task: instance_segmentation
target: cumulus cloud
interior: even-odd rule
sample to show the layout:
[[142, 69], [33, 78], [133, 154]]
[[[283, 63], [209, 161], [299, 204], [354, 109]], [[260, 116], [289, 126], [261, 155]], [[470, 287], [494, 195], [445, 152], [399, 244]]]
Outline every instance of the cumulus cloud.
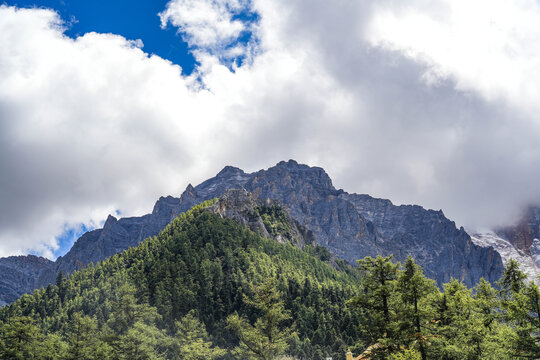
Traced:
[[[42, 243], [55, 249], [54, 236], [62, 232], [66, 224], [84, 223], [89, 226], [100, 221], [106, 213], [119, 209], [131, 213], [147, 212], [158, 194], [179, 191], [178, 186], [184, 182], [183, 172], [189, 172], [198, 160], [197, 142], [217, 117], [211, 105], [213, 99], [203, 90], [192, 91], [192, 79], [180, 77], [181, 69], [158, 57], [150, 57], [139, 49], [137, 44], [115, 35], [90, 33], [74, 40], [64, 36], [57, 14], [51, 11], [32, 9], [18, 10], [4, 6], [0, 8], [0, 45], [4, 48], [0, 54], [0, 145], [1, 181], [0, 254], [21, 253]], [[206, 145], [209, 151], [213, 150], [211, 143]], [[201, 116], [205, 121], [196, 121]]]
[[241, 20], [238, 15], [250, 13], [250, 1], [246, 0], [172, 0], [166, 5], [166, 9], [159, 14], [161, 21], [162, 27], [166, 27], [169, 23], [178, 28], [183, 35], [184, 39], [190, 46], [215, 51], [220, 50], [229, 57], [235, 57], [239, 51], [239, 47], [233, 47], [233, 51], [223, 52], [224, 48], [236, 41], [243, 32], [250, 31], [251, 26], [251, 22], [246, 20]]
[[444, 0], [430, 1], [416, 0], [390, 6], [384, 2], [379, 3], [370, 24], [366, 36], [372, 44], [395, 51], [426, 65], [424, 78], [428, 84], [451, 78], [459, 91], [475, 91], [488, 101], [505, 100], [523, 110], [538, 112], [540, 93], [540, 45], [537, 40], [540, 36], [540, 3], [533, 0], [521, 0], [510, 2], [502, 0], [454, 1]]
[[[164, 24], [176, 25], [190, 43], [200, 65], [192, 76], [183, 76], [179, 67], [159, 57], [146, 54], [138, 42], [115, 35], [90, 33], [74, 39], [64, 36], [62, 20], [52, 10], [0, 7], [0, 248], [0, 256], [34, 250], [47, 255], [57, 246], [56, 237], [68, 226], [97, 224], [116, 209], [126, 216], [147, 213], [159, 195], [178, 195], [189, 182], [196, 184], [230, 163], [251, 172], [289, 158], [326, 168], [338, 188], [392, 199], [396, 203], [416, 203], [443, 211], [461, 225], [486, 226], [510, 220], [526, 202], [540, 202], [540, 190], [537, 185], [540, 156], [537, 143], [539, 133], [533, 98], [537, 84], [535, 45], [533, 41], [540, 22], [529, 21], [516, 33], [511, 25], [499, 26], [501, 42], [513, 45], [509, 56], [508, 47], [491, 39], [498, 46], [486, 47], [475, 34], [460, 45], [458, 34], [472, 28], [447, 9], [457, 5], [416, 1], [367, 3], [343, 1], [302, 0], [294, 1], [202, 1], [172, 0], [160, 15]], [[235, 40], [248, 26], [257, 47], [250, 60], [231, 68], [223, 59], [223, 51], [244, 51], [235, 49]], [[468, 15], [483, 25], [500, 19], [472, 4]], [[529, 5], [527, 19], [536, 19], [540, 10], [523, 1], [505, 5], [518, 13]], [[256, 23], [239, 20], [237, 14], [247, 8], [258, 16]], [[436, 39], [450, 41], [449, 59]], [[497, 65], [482, 63], [492, 57]], [[518, 46], [514, 40], [516, 36], [524, 41]], [[406, 28], [413, 21], [417, 30]]]

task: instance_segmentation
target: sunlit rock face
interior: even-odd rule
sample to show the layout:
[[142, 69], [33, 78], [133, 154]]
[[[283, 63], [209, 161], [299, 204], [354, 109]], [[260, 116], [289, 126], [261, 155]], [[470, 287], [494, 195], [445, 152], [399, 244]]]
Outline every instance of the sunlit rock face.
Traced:
[[[21, 272], [19, 281], [5, 281], [6, 276], [0, 272], [0, 283], [5, 284], [0, 290], [0, 301], [9, 302], [24, 293], [53, 282], [58, 272], [69, 273], [90, 263], [102, 260], [129, 247], [134, 246], [147, 237], [156, 235], [179, 214], [204, 201], [221, 196], [229, 189], [244, 189], [254, 201], [279, 201], [298, 225], [310, 232], [318, 244], [326, 247], [334, 254], [354, 264], [356, 260], [368, 256], [395, 254], [395, 260], [402, 261], [410, 254], [423, 267], [426, 274], [441, 284], [453, 278], [461, 280], [468, 286], [474, 286], [481, 277], [495, 282], [502, 273], [503, 265], [500, 254], [489, 246], [478, 246], [464, 230], [456, 228], [455, 223], [446, 218], [441, 211], [426, 210], [419, 206], [395, 206], [388, 200], [373, 198], [367, 195], [349, 194], [342, 190], [335, 189], [330, 178], [322, 168], [306, 166], [290, 159], [268, 169], [252, 173], [246, 173], [238, 168], [227, 166], [214, 177], [194, 187], [189, 185], [179, 198], [170, 196], [159, 198], [151, 213], [143, 216], [117, 219], [110, 215], [103, 228], [91, 231], [80, 237], [69, 252], [54, 263], [44, 265], [37, 280], [28, 280], [25, 272]], [[230, 213], [236, 212], [229, 208]]]

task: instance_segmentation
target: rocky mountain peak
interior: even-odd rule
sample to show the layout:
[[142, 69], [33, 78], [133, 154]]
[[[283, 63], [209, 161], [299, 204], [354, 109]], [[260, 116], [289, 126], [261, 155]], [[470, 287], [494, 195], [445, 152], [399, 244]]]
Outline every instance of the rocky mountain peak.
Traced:
[[155, 216], [159, 216], [157, 217], [163, 216], [170, 217], [171, 209], [175, 208], [179, 206], [179, 199], [171, 196], [167, 196], [165, 197], [160, 197], [158, 201], [155, 204], [152, 213]]
[[263, 196], [266, 191], [275, 191], [288, 192], [292, 191], [296, 194], [302, 193], [306, 194], [309, 193], [318, 194], [317, 196], [337, 195], [338, 191], [334, 187], [330, 178], [326, 172], [321, 167], [313, 167], [303, 164], [298, 164], [295, 160], [283, 161], [272, 167], [266, 170], [261, 170], [253, 174], [251, 180], [246, 183], [246, 188], [261, 188]]
[[230, 166], [226, 166], [215, 176], [218, 177], [228, 177], [236, 175], [245, 175], [245, 172], [241, 169], [236, 167]]
[[112, 226], [118, 221], [116, 217], [110, 214], [109, 214], [104, 224], [104, 228], [107, 228]]
[[[359, 259], [366, 256], [387, 255], [394, 254], [397, 261], [402, 261], [410, 254], [424, 268], [424, 273], [441, 284], [453, 277], [462, 280], [469, 286], [474, 286], [481, 276], [493, 282], [498, 279], [503, 269], [501, 257], [492, 247], [477, 246], [463, 229], [457, 229], [454, 222], [446, 218], [441, 211], [426, 210], [419, 206], [408, 205], [396, 206], [389, 200], [374, 198], [368, 195], [349, 194], [335, 189], [329, 176], [322, 168], [312, 167], [290, 160], [281, 162], [271, 168], [248, 174], [238, 168], [227, 166], [215, 176], [194, 187], [189, 184], [179, 199], [171, 196], [162, 197], [156, 202], [152, 213], [143, 216], [117, 219], [111, 215], [105, 223], [104, 228], [91, 231], [80, 237], [69, 252], [50, 266], [44, 264], [38, 272], [19, 272], [20, 280], [12, 281], [6, 271], [0, 271], [0, 301], [8, 302], [24, 293], [53, 282], [58, 271], [69, 273], [90, 263], [99, 261], [137, 244], [148, 237], [156, 235], [179, 214], [206, 200], [220, 198], [211, 210], [220, 215], [236, 219], [264, 236], [265, 232], [279, 241], [305, 242], [307, 238], [315, 239], [317, 244], [325, 247], [337, 256], [353, 264]], [[276, 209], [271, 207], [277, 201], [286, 211], [287, 224], [284, 228], [293, 229], [284, 234], [271, 234], [265, 226], [260, 213], [256, 216], [257, 211], [268, 211], [265, 216], [274, 216]], [[527, 219], [526, 224], [532, 224], [530, 235], [539, 229], [540, 216]], [[0, 266], [17, 267], [22, 265], [0, 258]]]
[[275, 165], [277, 166], [275, 167], [286, 167], [293, 168], [297, 167], [308, 166], [301, 164], [300, 166], [298, 162], [292, 159], [287, 160], [289, 161], [281, 161]]

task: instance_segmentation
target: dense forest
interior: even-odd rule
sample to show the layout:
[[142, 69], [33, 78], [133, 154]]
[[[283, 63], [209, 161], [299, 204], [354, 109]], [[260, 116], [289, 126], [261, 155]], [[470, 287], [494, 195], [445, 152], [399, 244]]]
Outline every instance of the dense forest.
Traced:
[[[516, 262], [510, 261], [503, 276], [496, 285], [482, 280], [473, 290], [453, 279], [441, 289], [423, 274], [411, 257], [404, 264], [394, 263], [392, 257], [364, 258], [354, 268], [332, 258], [324, 248], [307, 244], [303, 248], [261, 237], [233, 221], [205, 211], [208, 201], [179, 216], [157, 236], [95, 265], [67, 276], [60, 274], [55, 284], [23, 296], [13, 304], [0, 308], [0, 358], [5, 359], [242, 359], [344, 359], [348, 349], [365, 359], [540, 359], [540, 292], [537, 285], [528, 281]], [[283, 232], [287, 235], [287, 226], [282, 213], [275, 206], [258, 211], [270, 233]]]

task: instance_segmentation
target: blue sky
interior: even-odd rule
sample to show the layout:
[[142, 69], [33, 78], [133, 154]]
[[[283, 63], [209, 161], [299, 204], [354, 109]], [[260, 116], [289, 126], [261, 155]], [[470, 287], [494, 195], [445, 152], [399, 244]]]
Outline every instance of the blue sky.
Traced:
[[[475, 229], [485, 229], [513, 221], [525, 204], [540, 203], [540, 149], [537, 142], [540, 137], [540, 2], [533, 0], [446, 0], [420, 1], [232, 0], [100, 1], [6, 1], [0, 7], [0, 256], [33, 253], [53, 258], [65, 252], [82, 231], [100, 226], [110, 213], [133, 217], [150, 212], [156, 200], [163, 195], [179, 196], [189, 183], [198, 184], [230, 164], [252, 172], [291, 158], [327, 170], [337, 188], [390, 199], [397, 204], [417, 204], [442, 211], [459, 225]], [[68, 30], [59, 29], [55, 10]], [[145, 44], [141, 50], [134, 43], [138, 38]]]
[[21, 7], [41, 7], [53, 9], [58, 12], [67, 25], [66, 36], [76, 37], [89, 32], [109, 33], [121, 35], [130, 40], [142, 39], [144, 46], [144, 51], [150, 54], [155, 54], [161, 57], [181, 66], [184, 74], [190, 74], [193, 70], [196, 62], [193, 56], [189, 51], [187, 43], [183, 41], [182, 36], [177, 33], [178, 29], [168, 26], [164, 29], [161, 28], [158, 13], [164, 9], [168, 1], [164, 0], [131, 1], [123, 0], [96, 0], [86, 1], [82, 0], [68, 1], [45, 0], [39, 1], [10, 1], [4, 1], [4, 4]]
[[[79, 224], [78, 226], [68, 225], [63, 232], [56, 236], [57, 248], [52, 250], [52, 258], [55, 259], [60, 256], [62, 256], [70, 250], [76, 240], [82, 235], [86, 232], [94, 229], [94, 227], [87, 227], [83, 224]], [[30, 254], [36, 255], [38, 256], [42, 255], [42, 251], [30, 250]]]

